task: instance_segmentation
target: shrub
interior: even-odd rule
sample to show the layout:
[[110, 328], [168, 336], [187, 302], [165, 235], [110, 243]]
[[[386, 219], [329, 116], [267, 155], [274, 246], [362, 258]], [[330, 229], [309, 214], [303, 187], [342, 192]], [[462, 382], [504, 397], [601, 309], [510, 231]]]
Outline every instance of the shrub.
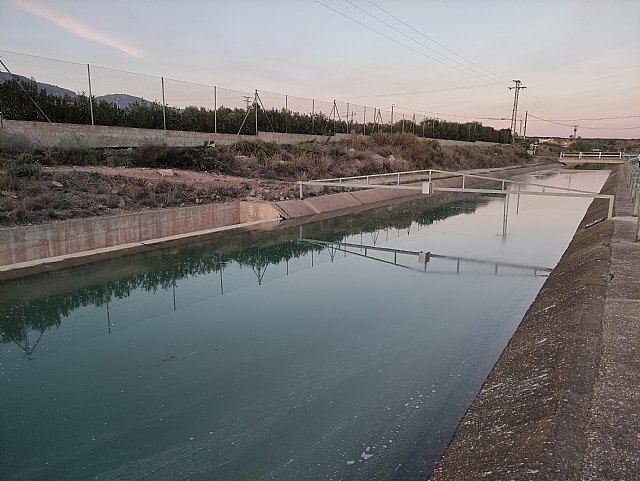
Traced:
[[15, 134], [11, 135], [5, 134], [0, 134], [0, 151], [5, 152], [9, 154], [15, 154], [25, 152], [31, 150], [33, 146], [27, 137], [23, 134]]
[[38, 180], [42, 171], [42, 165], [39, 163], [34, 161], [32, 154], [28, 153], [22, 153], [14, 159], [9, 159], [7, 162], [7, 170], [10, 178], [23, 177], [31, 177]]

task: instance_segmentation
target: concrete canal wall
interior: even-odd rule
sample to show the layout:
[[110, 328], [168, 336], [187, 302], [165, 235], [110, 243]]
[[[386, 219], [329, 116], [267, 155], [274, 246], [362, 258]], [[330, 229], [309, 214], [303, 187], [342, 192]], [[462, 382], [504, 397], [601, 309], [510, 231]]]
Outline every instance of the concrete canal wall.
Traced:
[[139, 244], [160, 239], [172, 239], [178, 236], [194, 236], [211, 230], [234, 226], [240, 226], [267, 221], [279, 221], [280, 213], [269, 204], [263, 204], [244, 202], [236, 202], [227, 204], [214, 204], [181, 208], [157, 210], [115, 216], [72, 220], [43, 225], [27, 226], [0, 230], [0, 280], [9, 277], [9, 266], [23, 265], [32, 274], [41, 260], [55, 258], [63, 260], [65, 256], [88, 252], [99, 252], [105, 254], [114, 250], [135, 247]]
[[[301, 200], [278, 202], [273, 204], [240, 202], [148, 211], [118, 216], [71, 220], [49, 224], [0, 229], [0, 280], [25, 276], [52, 269], [59, 269], [120, 255], [140, 252], [167, 242], [183, 242], [215, 232], [235, 228], [275, 226], [282, 219], [289, 219], [300, 222], [368, 209], [396, 202], [421, 198], [422, 194], [413, 191], [389, 189], [370, 189], [319, 196]], [[524, 167], [512, 167], [491, 171], [487, 169], [472, 171], [502, 178], [554, 168], [554, 165], [536, 165]], [[434, 205], [448, 201], [453, 194], [437, 194], [432, 196]], [[438, 180], [447, 186], [457, 186], [461, 181], [461, 177], [451, 177]], [[477, 180], [467, 179], [468, 186]]]
[[[259, 140], [279, 144], [293, 144], [312, 141], [321, 142], [334, 142], [352, 138], [352, 134], [338, 133], [332, 136], [269, 132], [259, 132], [257, 136], [216, 133], [207, 133], [169, 130], [72, 124], [8, 120], [3, 120], [0, 130], [0, 144], [19, 145], [29, 148], [80, 147], [96, 148], [137, 147], [152, 144], [163, 144], [176, 147], [196, 147], [213, 140], [220, 145], [226, 145], [244, 141], [252, 142]], [[478, 141], [470, 142], [447, 140], [437, 140], [443, 145], [461, 145], [492, 146], [496, 143]], [[426, 138], [419, 138], [423, 140], [433, 140]]]
[[[281, 212], [283, 219], [293, 219], [309, 217], [316, 215], [324, 215], [332, 213], [336, 215], [344, 211], [352, 211], [364, 208], [370, 208], [396, 201], [406, 201], [423, 197], [423, 194], [411, 190], [395, 189], [368, 189], [364, 190], [345, 190], [345, 192], [293, 200], [275, 202], [274, 206]], [[552, 164], [541, 164], [543, 165], [513, 166], [497, 169], [477, 169], [465, 172], [470, 174], [490, 176], [495, 178], [506, 179], [519, 175], [553, 169], [558, 167]], [[435, 183], [439, 187], [462, 187], [462, 176], [451, 174], [439, 175]], [[474, 178], [467, 178], [465, 185], [469, 187], [477, 187], [483, 184], [485, 180]], [[451, 197], [438, 193], [432, 196], [443, 199]]]
[[431, 475], [431, 481], [478, 479], [497, 481], [526, 480], [640, 480], [640, 359], [638, 355], [640, 336], [640, 242], [634, 241], [637, 219], [629, 215], [630, 201], [619, 167], [608, 179], [601, 192], [616, 195], [614, 219], [598, 223], [588, 228], [586, 224], [607, 216], [606, 200], [594, 200], [565, 253], [547, 280], [459, 425], [454, 437]]
[[138, 147], [151, 144], [165, 144], [169, 146], [192, 147], [202, 146], [206, 142], [212, 140], [221, 145], [233, 144], [242, 141], [254, 141], [258, 139], [279, 144], [292, 144], [311, 141], [326, 142], [338, 140], [338, 136], [309, 135], [285, 133], [259, 132], [258, 136], [248, 135], [221, 134], [168, 130], [70, 124], [7, 120], [3, 120], [3, 125], [0, 129], [0, 142], [9, 144], [14, 143], [27, 143], [27, 147], [36, 148], [71, 147], [79, 146], [93, 148], [126, 147]]

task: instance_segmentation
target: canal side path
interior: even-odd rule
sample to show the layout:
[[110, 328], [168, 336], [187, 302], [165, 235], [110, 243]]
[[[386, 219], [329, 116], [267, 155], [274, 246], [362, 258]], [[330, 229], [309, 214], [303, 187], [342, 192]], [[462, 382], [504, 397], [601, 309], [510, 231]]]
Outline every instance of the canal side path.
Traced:
[[636, 241], [637, 218], [632, 217], [632, 204], [621, 166], [612, 173], [602, 189], [602, 194], [615, 194], [614, 219], [588, 225], [607, 216], [607, 206], [604, 200], [594, 200], [559, 263], [549, 277], [458, 427], [454, 436], [430, 477], [431, 481], [458, 480], [590, 480], [640, 480], [640, 291], [640, 242]]

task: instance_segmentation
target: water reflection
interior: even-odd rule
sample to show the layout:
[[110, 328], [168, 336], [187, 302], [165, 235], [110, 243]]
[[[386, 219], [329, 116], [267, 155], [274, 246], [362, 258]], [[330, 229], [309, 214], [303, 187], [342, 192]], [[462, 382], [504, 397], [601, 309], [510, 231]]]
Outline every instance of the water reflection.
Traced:
[[265, 232], [241, 233], [178, 249], [161, 250], [0, 285], [0, 322], [3, 342], [0, 346], [0, 425], [4, 437], [0, 457], [3, 479], [29, 481], [108, 479], [270, 480], [329, 479], [381, 481], [425, 478], [487, 374], [544, 281], [530, 266], [554, 266], [589, 202], [585, 199], [562, 200], [562, 210], [544, 199], [523, 197], [519, 216], [511, 215], [508, 240], [502, 236], [503, 198], [466, 199], [433, 209], [427, 201], [400, 205], [352, 216]]
[[[314, 267], [318, 253], [328, 253], [332, 263], [338, 250], [331, 245], [298, 242], [301, 231], [323, 242], [339, 242], [351, 236], [360, 236], [361, 243], [368, 236], [375, 247], [379, 239], [389, 240], [389, 235], [411, 235], [411, 231], [455, 215], [474, 213], [479, 206], [486, 205], [490, 199], [478, 196], [467, 196], [432, 208], [427, 201], [418, 201], [376, 209], [364, 215], [353, 215], [325, 220], [296, 228], [287, 228], [271, 232], [249, 233], [222, 238], [180, 249], [159, 250], [151, 254], [133, 257], [127, 257], [33, 277], [26, 280], [6, 282], [0, 285], [0, 335], [2, 343], [16, 343], [30, 360], [45, 331], [60, 325], [62, 320], [81, 307], [90, 306], [105, 307], [106, 331], [110, 333], [113, 326], [108, 304], [116, 299], [124, 299], [137, 290], [147, 292], [171, 291], [173, 310], [177, 310], [176, 291], [180, 291], [180, 282], [190, 278], [215, 275], [219, 280], [219, 291], [210, 294], [222, 295], [245, 285], [240, 283], [231, 288], [224, 281], [244, 268], [249, 268], [255, 276], [255, 282], [261, 286], [269, 268], [285, 264], [284, 276], [290, 274], [289, 264], [292, 260], [307, 259], [308, 268]], [[30, 334], [37, 339], [31, 344]]]

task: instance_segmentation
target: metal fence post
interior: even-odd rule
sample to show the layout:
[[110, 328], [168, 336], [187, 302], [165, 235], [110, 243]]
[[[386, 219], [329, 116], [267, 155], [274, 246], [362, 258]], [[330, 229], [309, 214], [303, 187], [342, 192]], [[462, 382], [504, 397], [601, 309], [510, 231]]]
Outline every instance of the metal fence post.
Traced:
[[164, 130], [167, 130], [166, 125], [166, 113], [165, 108], [166, 110], [165, 103], [165, 93], [164, 78], [162, 75], [161, 79], [162, 95], [162, 102], [163, 122], [163, 126]]
[[288, 96], [289, 95], [285, 94], [285, 133], [288, 133]]
[[391, 126], [390, 133], [393, 134], [393, 130], [394, 112], [394, 104], [392, 104], [391, 109]]
[[366, 136], [366, 117], [367, 107], [365, 106], [364, 105], [363, 123], [363, 136]]
[[312, 134], [315, 134], [315, 99], [312, 99]]
[[348, 133], [349, 131], [349, 109], [350, 105], [348, 101], [347, 103], [346, 116], [346, 129], [345, 133]]
[[89, 100], [90, 112], [91, 124], [93, 127], [94, 123], [94, 114], [93, 110], [92, 93], [91, 79], [90, 66], [91, 65], [87, 64], [88, 84], [88, 88]]
[[256, 136], [260, 135], [259, 134], [258, 129], [258, 91], [259, 90], [255, 89], [254, 103], [255, 113], [255, 126]]
[[217, 86], [214, 86], [214, 133], [217, 133]]

